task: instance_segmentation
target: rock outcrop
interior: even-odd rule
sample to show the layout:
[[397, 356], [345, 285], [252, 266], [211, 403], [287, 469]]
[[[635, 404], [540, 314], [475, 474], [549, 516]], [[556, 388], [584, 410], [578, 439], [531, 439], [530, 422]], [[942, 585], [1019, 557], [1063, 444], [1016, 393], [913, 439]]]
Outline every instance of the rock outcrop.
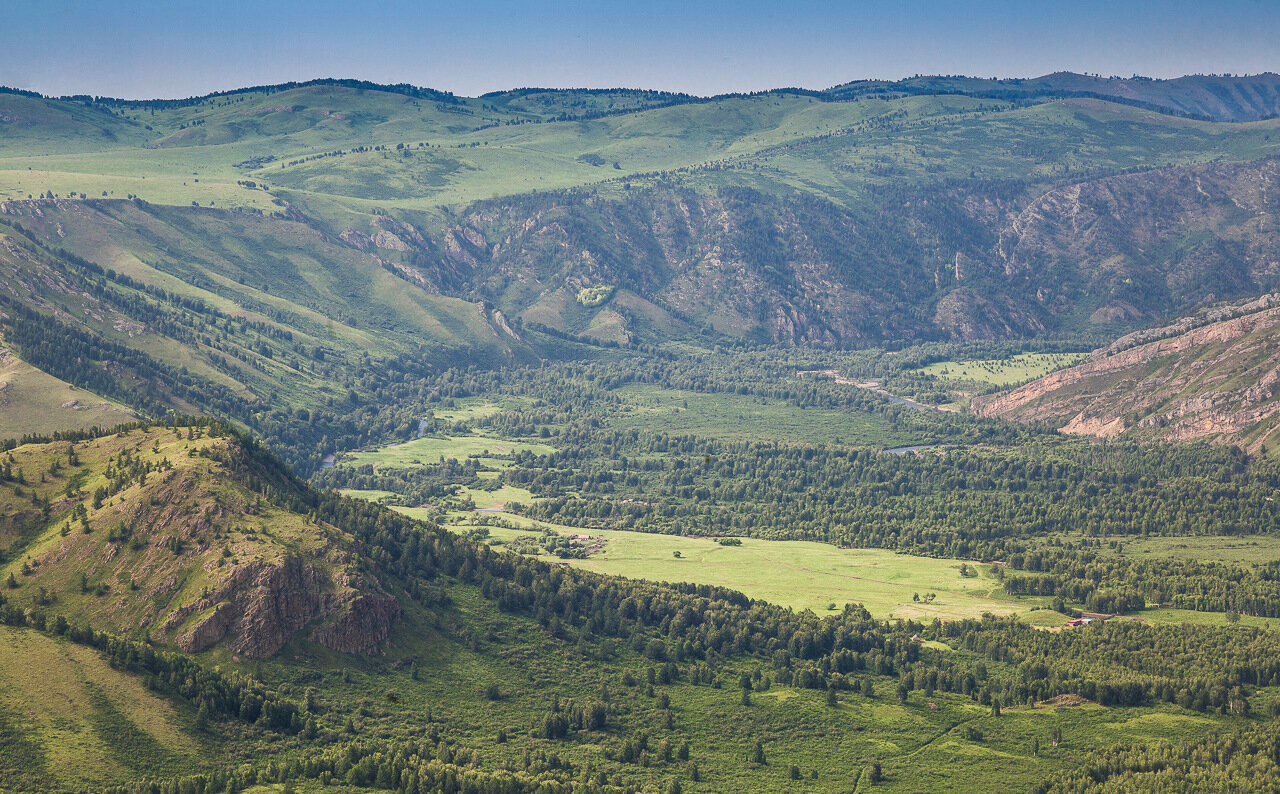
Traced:
[[[309, 636], [332, 650], [355, 653], [372, 652], [386, 639], [401, 610], [396, 600], [369, 582], [356, 582], [344, 574], [336, 582], [321, 568], [306, 563], [298, 557], [289, 557], [279, 564], [258, 564], [242, 567], [216, 591], [176, 611], [166, 621], [161, 630], [170, 630], [185, 622], [189, 624], [175, 640], [180, 650], [198, 652], [226, 639], [229, 649], [252, 658], [272, 656], [310, 622], [321, 621]], [[185, 621], [189, 615], [199, 615], [192, 621]]]
[[327, 583], [324, 574], [296, 557], [289, 557], [279, 564], [256, 563], [240, 567], [214, 592], [175, 611], [161, 629], [173, 629], [189, 615], [211, 609], [207, 617], [199, 619], [177, 639], [178, 647], [187, 652], [202, 651], [226, 637], [232, 650], [253, 658], [270, 656], [280, 649], [296, 632], [323, 613], [326, 599], [322, 591]]
[[1218, 308], [1164, 327], [1130, 334], [1095, 352], [1079, 365], [1054, 373], [1006, 393], [975, 400], [972, 409], [979, 416], [1002, 417], [1016, 421], [1053, 423], [1065, 432], [1106, 437], [1129, 433], [1171, 441], [1208, 440], [1259, 448], [1280, 419], [1280, 295], [1269, 295], [1241, 304]]

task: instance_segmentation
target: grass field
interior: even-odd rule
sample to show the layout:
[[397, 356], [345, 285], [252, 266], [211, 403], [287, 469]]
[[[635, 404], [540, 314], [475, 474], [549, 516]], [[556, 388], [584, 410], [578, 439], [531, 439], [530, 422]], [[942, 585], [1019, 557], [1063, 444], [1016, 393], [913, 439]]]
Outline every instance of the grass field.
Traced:
[[533, 495], [526, 489], [505, 485], [496, 490], [491, 491], [475, 488], [460, 487], [458, 496], [470, 499], [478, 510], [498, 510], [511, 503], [529, 503], [534, 499]]
[[348, 497], [362, 499], [369, 501], [384, 503], [388, 503], [393, 502], [400, 498], [399, 495], [390, 491], [365, 489], [339, 489], [339, 493]]
[[[189, 769], [203, 750], [189, 734], [192, 715], [180, 713], [171, 702], [148, 691], [139, 679], [114, 670], [96, 651], [26, 630], [0, 627], [0, 719], [21, 737], [1, 750], [0, 757], [0, 771], [11, 761], [24, 760], [35, 765], [35, 770], [73, 788], [90, 788], [108, 779], [118, 780]], [[19, 760], [20, 745], [34, 757]]]
[[[23, 362], [0, 346], [0, 439], [17, 438], [27, 434], [47, 435], [59, 430], [86, 429], [96, 426], [108, 427], [134, 420], [134, 416], [119, 405], [71, 385]], [[74, 400], [74, 407], [68, 406]]]
[[[603, 553], [583, 559], [568, 559], [566, 563], [605, 574], [657, 581], [688, 582], [727, 587], [776, 604], [824, 613], [831, 604], [861, 603], [877, 617], [925, 620], [976, 617], [986, 612], [997, 614], [1029, 614], [1043, 599], [1015, 599], [1002, 593], [988, 566], [969, 563], [980, 575], [965, 577], [958, 572], [962, 561], [905, 555], [878, 549], [847, 550], [816, 542], [778, 541], [744, 538], [741, 546], [723, 546], [711, 539], [621, 531], [592, 530], [589, 534], [607, 539]], [[507, 542], [519, 536], [548, 529], [561, 534], [574, 534], [582, 531], [535, 521], [508, 513], [499, 517], [529, 529], [488, 527], [492, 538]], [[1064, 616], [1040, 609], [1034, 615], [1048, 625], [1062, 624]], [[454, 530], [469, 529], [467, 515], [454, 513]], [[425, 518], [426, 511], [414, 508], [397, 508], [407, 514]], [[936, 598], [926, 602], [927, 594], [936, 593]]]
[[921, 441], [916, 435], [894, 430], [887, 419], [860, 411], [817, 408], [801, 408], [779, 400], [753, 396], [732, 394], [709, 394], [644, 384], [626, 386], [615, 391], [630, 403], [630, 408], [609, 420], [611, 426], [620, 429], [660, 428], [673, 435], [690, 434], [708, 438], [795, 443], [860, 445], [892, 447]]
[[[715, 540], [619, 532], [599, 532], [609, 539], [603, 554], [572, 563], [601, 573], [661, 581], [685, 581], [725, 586], [774, 603], [823, 613], [832, 602], [838, 606], [857, 601], [878, 617], [919, 619], [976, 617], [985, 612], [1007, 614], [1026, 611], [1028, 604], [1000, 595], [1000, 586], [983, 565], [979, 577], [960, 576], [960, 561], [902, 555], [879, 549], [844, 550], [813, 542], [743, 539], [742, 546], [721, 546]], [[937, 595], [930, 604], [923, 601], [929, 592]], [[674, 558], [674, 551], [681, 551], [681, 559]], [[912, 600], [917, 593], [922, 601]]]
[[[1142, 618], [1151, 623], [1160, 624], [1186, 624], [1210, 626], [1229, 626], [1226, 613], [1218, 612], [1204, 612], [1182, 609], [1153, 609], [1149, 608], [1133, 614], [1133, 616]], [[1280, 618], [1257, 617], [1248, 615], [1240, 615], [1239, 625], [1251, 626], [1275, 630], [1280, 630]]]
[[1074, 364], [1085, 357], [1085, 353], [1023, 353], [1005, 359], [948, 361], [935, 363], [922, 367], [919, 371], [943, 380], [987, 384], [1000, 387], [1007, 387], [1041, 377], [1051, 372]]
[[432, 409], [432, 416], [437, 420], [451, 423], [458, 422], [469, 422], [490, 417], [499, 414], [504, 409], [504, 405], [494, 401], [480, 398], [465, 398], [453, 401], [453, 404], [447, 407]]
[[436, 463], [443, 459], [464, 459], [469, 457], [492, 458], [509, 455], [519, 451], [529, 451], [539, 455], [553, 453], [555, 448], [545, 443], [505, 440], [476, 433], [465, 436], [428, 436], [408, 442], [370, 451], [347, 453], [339, 458], [338, 465], [355, 466], [370, 464], [377, 468], [409, 468]]
[[1245, 536], [1198, 536], [1130, 538], [1122, 540], [1120, 553], [1129, 557], [1172, 557], [1196, 560], [1249, 563], [1267, 563], [1280, 559], [1280, 537], [1265, 535]]

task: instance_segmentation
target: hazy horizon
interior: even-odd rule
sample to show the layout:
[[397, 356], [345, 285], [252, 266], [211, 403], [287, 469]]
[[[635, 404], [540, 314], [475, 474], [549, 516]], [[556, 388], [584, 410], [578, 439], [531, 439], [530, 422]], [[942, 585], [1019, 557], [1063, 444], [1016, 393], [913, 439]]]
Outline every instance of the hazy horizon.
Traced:
[[975, 77], [1028, 78], [1063, 71], [1125, 77], [1137, 75], [1160, 79], [1199, 74], [1253, 74], [1280, 70], [1273, 43], [1280, 35], [1280, 7], [1257, 0], [1230, 0], [1211, 7], [1189, 2], [1082, 2], [1069, 8], [991, 0], [962, 4], [927, 2], [797, 3], [784, 7], [760, 2], [695, 4], [549, 3], [534, 9], [510, 0], [490, 0], [465, 5], [395, 1], [357, 7], [325, 0], [265, 4], [234, 0], [213, 7], [155, 2], [111, 3], [19, 0], [6, 10], [9, 23], [0, 34], [0, 84], [50, 95], [88, 95], [135, 99], [184, 98], [246, 87], [334, 77], [416, 85], [468, 96], [518, 88], [640, 88], [706, 96], [789, 87], [820, 89], [860, 79], [895, 80], [916, 75], [962, 74]]
[[[49, 98], [93, 97], [98, 99], [134, 102], [162, 101], [179, 101], [289, 84], [303, 85], [327, 81], [355, 81], [390, 87], [398, 85], [408, 85], [418, 89], [434, 90], [464, 98], [476, 98], [511, 91], [543, 90], [550, 91], [651, 91], [689, 96], [706, 99], [740, 94], [795, 90], [802, 91], [823, 91], [847, 84], [862, 81], [894, 82], [916, 78], [954, 78], [1011, 80], [1015, 79], [1032, 80], [1050, 76], [1055, 73], [1028, 75], [986, 76], [957, 73], [917, 73], [900, 77], [862, 77], [822, 86], [775, 85], [714, 94], [704, 94], [638, 85], [569, 85], [559, 86], [537, 85], [517, 85], [478, 94], [462, 93], [438, 86], [419, 84], [404, 80], [369, 80], [362, 77], [346, 75], [319, 75], [310, 77], [289, 79], [268, 83], [258, 83], [221, 87], [195, 94], [167, 96], [124, 96], [102, 93], [77, 92], [71, 93], [51, 93], [0, 82], [0, 87], [33, 92]], [[1132, 79], [1169, 80], [1215, 76], [1223, 73], [1203, 73], [1176, 75], [1171, 77], [1153, 77], [1149, 75], [1100, 75], [1077, 72], [1080, 76], [1125, 80]], [[1270, 74], [1280, 76], [1280, 72], [1268, 71], [1253, 73], [1226, 73], [1235, 78], [1252, 78]]]

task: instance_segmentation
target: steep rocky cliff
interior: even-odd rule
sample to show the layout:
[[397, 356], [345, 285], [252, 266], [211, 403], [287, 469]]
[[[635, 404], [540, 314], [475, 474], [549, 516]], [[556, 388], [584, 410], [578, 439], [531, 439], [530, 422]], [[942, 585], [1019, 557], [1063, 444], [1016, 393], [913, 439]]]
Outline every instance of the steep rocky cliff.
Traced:
[[1216, 309], [1155, 329], [1131, 334], [1095, 352], [1082, 363], [1005, 393], [975, 400], [973, 410], [981, 416], [998, 416], [1017, 421], [1050, 423], [1069, 433], [1109, 437], [1126, 433], [1172, 441], [1205, 440], [1243, 445], [1252, 450], [1259, 450], [1280, 421], [1280, 295], [1268, 295], [1255, 300]]
[[[1136, 324], [1195, 310], [1204, 304], [1280, 288], [1280, 161], [1164, 168], [1050, 184], [969, 182], [878, 190], [859, 205], [844, 205], [805, 195], [780, 196], [746, 188], [691, 189], [675, 183], [631, 191], [623, 198], [576, 193], [526, 196], [477, 203], [456, 216], [437, 245], [418, 251], [418, 260], [450, 275], [441, 288], [490, 299], [510, 316], [587, 336], [601, 312], [619, 313], [628, 333], [664, 337], [699, 329], [782, 344], [851, 344], [886, 339], [1005, 338]], [[572, 298], [581, 289], [597, 285], [617, 288], [617, 296], [632, 296], [634, 305], [580, 306]]]

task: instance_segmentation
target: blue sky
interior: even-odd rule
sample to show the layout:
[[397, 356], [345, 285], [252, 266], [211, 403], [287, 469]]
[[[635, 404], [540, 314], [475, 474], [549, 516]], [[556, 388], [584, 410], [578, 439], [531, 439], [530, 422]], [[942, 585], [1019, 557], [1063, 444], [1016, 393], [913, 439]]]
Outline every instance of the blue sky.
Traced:
[[645, 87], [707, 94], [788, 86], [822, 88], [849, 80], [943, 73], [988, 76], [1033, 76], [1061, 70], [1128, 76], [1136, 73], [1156, 77], [1201, 73], [1280, 71], [1280, 0], [1129, 2], [1006, 0], [863, 2], [747, 1], [621, 2], [421, 2], [180, 0], [133, 2], [102, 0], [5, 0], [0, 37], [0, 83], [55, 94], [79, 93], [139, 98], [187, 96], [251, 85], [324, 77], [351, 77], [383, 82], [407, 82], [468, 95], [515, 87]]

